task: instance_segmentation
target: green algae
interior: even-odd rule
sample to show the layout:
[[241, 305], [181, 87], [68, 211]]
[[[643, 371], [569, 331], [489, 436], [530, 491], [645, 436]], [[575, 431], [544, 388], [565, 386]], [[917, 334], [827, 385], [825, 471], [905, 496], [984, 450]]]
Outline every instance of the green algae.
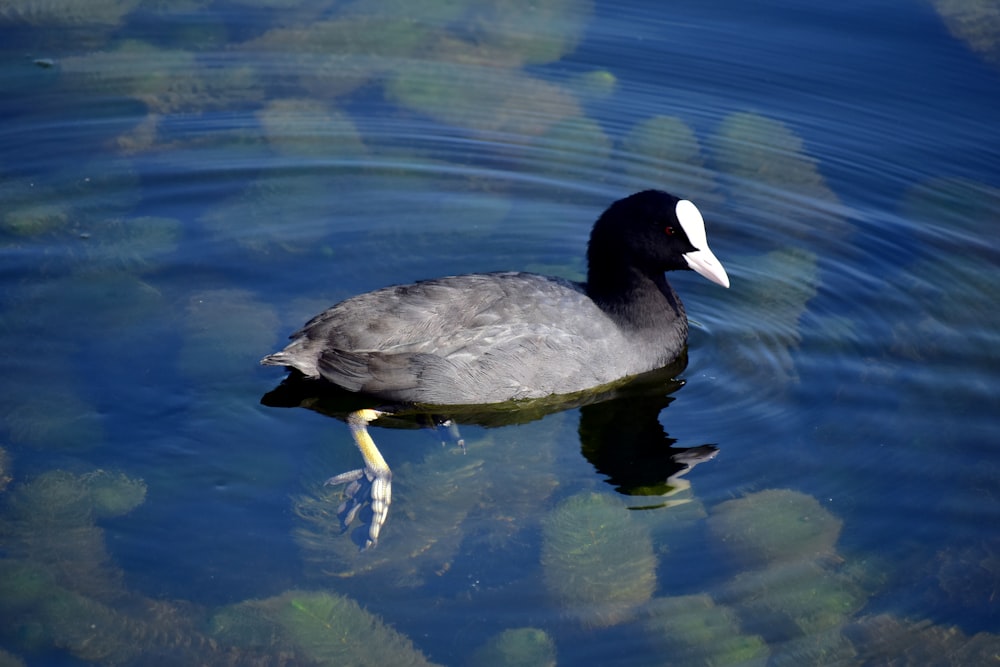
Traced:
[[582, 100], [593, 101], [602, 100], [610, 97], [618, 90], [618, 79], [611, 71], [603, 69], [597, 69], [573, 75], [564, 84], [577, 96]]
[[695, 202], [699, 205], [717, 202], [720, 198], [714, 175], [707, 167], [703, 149], [693, 130], [681, 118], [670, 116], [655, 116], [635, 124], [622, 140], [620, 148], [620, 159], [625, 172], [639, 187], [662, 187], [667, 183], [685, 198]]
[[577, 101], [570, 92], [558, 86], [517, 71], [487, 66], [435, 60], [421, 63], [404, 64], [389, 76], [385, 89], [387, 98], [395, 104], [426, 115], [440, 122], [481, 132], [508, 134], [517, 137], [528, 137], [540, 135], [557, 122], [563, 119], [583, 116]]
[[0, 24], [25, 24], [33, 26], [51, 28], [55, 26], [116, 26], [138, 4], [140, 0], [5, 0], [0, 6]]
[[593, 2], [589, 0], [492, 0], [471, 5], [466, 20], [474, 40], [489, 49], [513, 54], [521, 64], [534, 65], [551, 63], [560, 60], [574, 50], [582, 37], [593, 11]]
[[72, 379], [48, 374], [43, 377], [34, 377], [29, 384], [30, 390], [23, 385], [18, 387], [19, 391], [6, 395], [0, 411], [4, 418], [7, 435], [11, 443], [26, 445], [42, 449], [69, 450], [81, 451], [98, 445], [104, 438], [103, 423], [94, 405], [83, 398]]
[[716, 605], [707, 594], [654, 599], [644, 610], [645, 619], [642, 625], [656, 655], [670, 656], [662, 664], [667, 665], [680, 664], [703, 665], [707, 667], [721, 667], [733, 665], [762, 666], [768, 664], [769, 650], [761, 636], [743, 633], [737, 614], [728, 607]]
[[560, 120], [549, 127], [535, 140], [534, 145], [545, 151], [545, 159], [538, 162], [537, 167], [541, 173], [567, 177], [573, 173], [584, 177], [602, 173], [611, 153], [612, 146], [611, 141], [597, 122], [587, 117], [572, 117]]
[[254, 71], [248, 66], [210, 68], [200, 63], [195, 52], [163, 48], [138, 40], [125, 40], [108, 49], [65, 58], [60, 63], [60, 83], [71, 92], [84, 91], [91, 95], [98, 93], [133, 99], [143, 103], [151, 113], [160, 114], [190, 113], [230, 107], [259, 100], [263, 94], [256, 80]]
[[990, 0], [931, 0], [931, 4], [940, 16], [948, 30], [954, 38], [963, 42], [975, 53], [992, 66], [1000, 68], [1000, 7]]
[[120, 472], [116, 473], [103, 470], [98, 470], [81, 476], [80, 480], [89, 494], [95, 517], [99, 519], [123, 516], [145, 502], [147, 487], [143, 480], [131, 478]]
[[727, 583], [721, 596], [727, 604], [738, 610], [746, 628], [762, 635], [769, 641], [801, 637], [820, 637], [824, 632], [838, 630], [868, 601], [868, 595], [854, 579], [841, 572], [813, 561], [786, 562], [765, 568], [742, 572]]
[[17, 656], [1, 648], [0, 649], [0, 667], [25, 667], [25, 663]]
[[9, 483], [14, 479], [11, 473], [11, 462], [10, 457], [6, 449], [0, 446], [0, 493], [4, 492]]
[[[235, 47], [238, 51], [247, 55], [255, 70], [262, 73], [261, 78], [282, 96], [307, 94], [311, 99], [332, 99], [348, 95], [363, 85], [379, 80], [400, 62], [413, 56], [434, 37], [434, 33], [418, 22], [395, 16], [360, 15], [316, 21], [306, 25], [276, 28]], [[270, 72], [282, 72], [281, 78], [275, 78]]]
[[184, 324], [184, 341], [178, 359], [179, 368], [186, 376], [208, 380], [244, 375], [244, 369], [256, 363], [263, 350], [271, 349], [278, 338], [279, 321], [273, 309], [258, 301], [249, 291], [233, 289], [216, 289], [195, 293], [188, 299]]
[[85, 260], [89, 264], [99, 264], [109, 268], [125, 270], [140, 270], [154, 267], [156, 261], [175, 251], [181, 232], [182, 225], [178, 219], [153, 216], [104, 219], [81, 228]]
[[20, 237], [34, 237], [64, 228], [70, 221], [70, 212], [66, 203], [37, 201], [12, 210], [8, 210], [3, 216], [2, 227], [7, 231]]
[[565, 499], [543, 521], [542, 567], [545, 586], [554, 603], [586, 625], [596, 627], [616, 625], [631, 617], [636, 607], [649, 600], [656, 586], [656, 560], [649, 534], [634, 521], [622, 502], [615, 497], [594, 493], [584, 493]]
[[[926, 243], [934, 249], [930, 255], [912, 263], [899, 279], [899, 287], [915, 305], [916, 316], [893, 324], [893, 351], [903, 358], [920, 361], [937, 360], [967, 346], [994, 347], [997, 343], [996, 331], [1000, 330], [1000, 312], [993, 273], [998, 257], [992, 234], [1000, 211], [1000, 189], [984, 183], [962, 179], [933, 179], [916, 185], [905, 194], [900, 207], [902, 215], [911, 220]], [[948, 289], [955, 284], [964, 285], [962, 290]]]
[[[64, 321], [72, 322], [81, 338], [88, 337], [94, 340], [106, 339], [109, 332], [122, 333], [122, 330], [146, 330], [148, 325], [159, 320], [164, 316], [165, 306], [163, 294], [152, 284], [123, 269], [96, 267], [85, 267], [69, 276], [63, 282], [63, 290], [59, 296], [64, 306], [61, 315]], [[121, 261], [122, 256], [118, 250], [116, 261]]]
[[[726, 365], [743, 381], [759, 390], [765, 387], [778, 391], [800, 381], [793, 356], [802, 341], [801, 321], [819, 288], [819, 268], [817, 254], [801, 248], [788, 247], [756, 256], [743, 258], [740, 263], [753, 275], [737, 291], [723, 296], [726, 300], [726, 308], [733, 309], [733, 321], [754, 322], [753, 326], [729, 331], [718, 337], [718, 344]], [[759, 313], [766, 313], [768, 317], [760, 318]]]
[[995, 664], [1000, 653], [1000, 634], [983, 632], [970, 636], [955, 626], [936, 625], [926, 620], [914, 620], [883, 613], [864, 617], [845, 629], [845, 633], [857, 648], [858, 656], [866, 664], [884, 665], [888, 667], [922, 667], [926, 665], [942, 665], [958, 667], [969, 665], [986, 665]]
[[843, 522], [821, 506], [815, 498], [796, 491], [785, 489], [775, 489], [753, 493], [743, 497], [721, 503], [713, 508], [708, 520], [709, 533], [716, 545], [736, 561], [747, 567], [755, 567], [821, 558], [832, 554], [841, 530]]
[[319, 209], [317, 204], [332, 188], [331, 178], [318, 173], [298, 176], [288, 173], [255, 179], [239, 193], [206, 210], [198, 220], [217, 240], [236, 244], [256, 258], [280, 254], [299, 254], [307, 251], [326, 238], [328, 229], [327, 224], [297, 225], [290, 230], [289, 221], [313, 221], [325, 218], [328, 213]]
[[380, 619], [362, 609], [358, 603], [348, 598], [331, 593], [317, 592], [292, 592], [282, 596], [280, 604], [275, 605], [276, 616], [283, 627], [309, 658], [325, 665], [370, 665], [380, 667], [384, 665], [416, 666], [432, 664], [412, 645], [410, 640], [383, 623]]
[[[409, 462], [393, 467], [392, 503], [388, 520], [383, 528], [377, 549], [360, 552], [358, 541], [351, 538], [356, 530], [367, 536], [367, 525], [352, 524], [345, 535], [338, 512], [342, 489], [316, 483], [294, 499], [294, 511], [300, 522], [293, 534], [302, 551], [308, 576], [320, 579], [373, 575], [398, 587], [414, 588], [425, 584], [427, 579], [448, 571], [465, 536], [462, 526], [472, 511], [481, 504], [488, 480], [483, 460], [477, 454], [477, 442], [469, 442], [467, 446], [468, 456], [456, 447], [435, 447], [418, 463]], [[337, 473], [325, 462], [322, 469]], [[354, 449], [348, 440], [342, 446]]]
[[302, 99], [284, 99], [271, 102], [257, 113], [257, 118], [266, 136], [269, 146], [279, 154], [306, 157], [321, 157], [327, 160], [340, 160], [363, 157], [367, 150], [355, 125], [347, 114], [331, 108], [320, 102]]
[[330, 592], [316, 591], [290, 591], [268, 599], [247, 601], [225, 608], [214, 615], [211, 624], [214, 636], [237, 645], [265, 648], [279, 654], [294, 655], [308, 664], [325, 665], [419, 666], [432, 664], [415, 648], [409, 639], [384, 623], [381, 619], [363, 609], [353, 599]]
[[555, 643], [544, 630], [527, 627], [506, 630], [491, 638], [473, 653], [467, 663], [471, 667], [553, 667], [557, 664]]
[[146, 484], [119, 473], [100, 471], [79, 475], [62, 470], [45, 472], [29, 482], [17, 485], [9, 494], [5, 513], [0, 521], [0, 533], [4, 538], [6, 556], [24, 560], [46, 569], [58, 584], [90, 598], [108, 600], [118, 598], [123, 592], [122, 572], [113, 566], [105, 545], [103, 530], [94, 523], [99, 518], [126, 514], [144, 501]]
[[738, 210], [753, 211], [762, 224], [791, 238], [815, 237], [826, 241], [845, 237], [854, 231], [853, 225], [839, 213], [840, 202], [820, 171], [816, 160], [807, 153], [803, 139], [784, 123], [752, 112], [737, 112], [725, 118], [709, 142], [713, 167], [733, 181], [729, 194]]

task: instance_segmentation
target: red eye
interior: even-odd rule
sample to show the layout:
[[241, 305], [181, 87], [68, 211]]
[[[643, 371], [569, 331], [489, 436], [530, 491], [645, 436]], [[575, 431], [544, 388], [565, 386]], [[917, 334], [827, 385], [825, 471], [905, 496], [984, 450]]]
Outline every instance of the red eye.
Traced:
[[668, 226], [664, 228], [664, 232], [667, 236], [671, 236], [674, 235], [675, 231], [673, 227]]

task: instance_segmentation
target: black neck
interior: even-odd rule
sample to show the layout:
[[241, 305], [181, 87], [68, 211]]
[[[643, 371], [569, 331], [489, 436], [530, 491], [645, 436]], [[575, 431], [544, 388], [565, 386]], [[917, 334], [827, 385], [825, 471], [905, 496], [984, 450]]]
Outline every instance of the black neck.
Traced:
[[591, 257], [587, 286], [588, 295], [621, 326], [637, 329], [655, 328], [663, 329], [676, 320], [685, 316], [683, 306], [661, 271], [644, 271], [637, 267], [620, 263], [595, 264], [595, 258]]

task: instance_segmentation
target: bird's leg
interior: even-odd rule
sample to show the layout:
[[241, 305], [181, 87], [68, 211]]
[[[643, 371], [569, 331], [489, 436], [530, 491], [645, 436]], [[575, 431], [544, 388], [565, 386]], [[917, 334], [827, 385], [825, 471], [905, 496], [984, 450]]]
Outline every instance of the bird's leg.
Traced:
[[367, 430], [367, 425], [385, 413], [374, 409], [362, 409], [348, 415], [347, 421], [353, 437], [362, 455], [365, 465], [363, 469], [355, 470], [332, 477], [325, 482], [326, 485], [349, 483], [345, 493], [348, 499], [338, 510], [346, 513], [343, 519], [345, 527], [351, 523], [365, 500], [366, 492], [361, 490], [365, 482], [370, 486], [370, 501], [373, 514], [368, 537], [363, 549], [374, 547], [377, 543], [380, 531], [387, 518], [389, 506], [391, 502], [391, 485], [392, 473]]
[[[444, 427], [447, 431], [447, 437], [461, 449], [464, 455], [466, 452], [465, 442], [461, 434], [457, 424], [454, 420], [448, 417], [434, 415], [432, 419], [433, 426], [436, 432], [438, 427]], [[443, 439], [441, 445], [447, 445], [447, 439]]]

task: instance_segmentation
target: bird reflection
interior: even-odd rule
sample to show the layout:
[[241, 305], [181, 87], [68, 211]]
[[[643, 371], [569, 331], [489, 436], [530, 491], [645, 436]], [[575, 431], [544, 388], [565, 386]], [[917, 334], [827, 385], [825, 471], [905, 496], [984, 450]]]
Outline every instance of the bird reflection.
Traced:
[[[378, 414], [376, 425], [393, 428], [429, 428], [437, 430], [443, 441], [465, 446], [459, 428], [460, 424], [496, 427], [533, 421], [553, 413], [576, 408], [580, 409], [579, 433], [583, 455], [617, 492], [642, 499], [632, 509], [665, 507], [684, 502], [670, 497], [691, 486], [684, 476], [697, 464], [715, 458], [718, 448], [707, 444], [689, 448], [675, 447], [676, 439], [669, 437], [660, 421], [660, 414], [674, 399], [673, 394], [685, 384], [676, 378], [686, 364], [685, 356], [669, 367], [638, 376], [623, 384], [607, 390], [500, 405], [474, 406], [447, 406], [447, 415], [435, 414], [433, 408], [400, 405], [386, 406], [374, 398], [344, 390], [327, 382], [305, 378], [294, 372], [261, 399], [262, 404], [271, 407], [303, 407], [346, 422], [352, 414], [367, 410]], [[337, 510], [345, 532], [357, 518], [366, 519], [359, 512], [371, 496], [364, 489], [372, 481], [354, 471], [330, 477], [329, 484], [345, 484], [345, 501]], [[377, 510], [366, 520], [385, 521], [389, 502]]]

